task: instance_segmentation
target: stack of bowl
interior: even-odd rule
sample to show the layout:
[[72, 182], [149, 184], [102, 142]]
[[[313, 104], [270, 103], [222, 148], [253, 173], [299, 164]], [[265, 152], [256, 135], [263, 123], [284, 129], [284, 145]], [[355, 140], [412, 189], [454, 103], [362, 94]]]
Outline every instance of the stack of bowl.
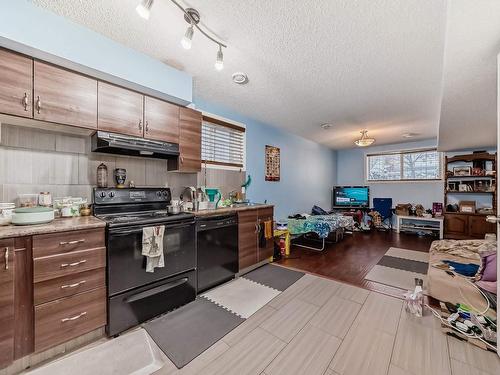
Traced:
[[15, 203], [0, 203], [0, 226], [3, 225], [7, 225], [11, 223], [12, 218], [12, 214], [15, 207]]

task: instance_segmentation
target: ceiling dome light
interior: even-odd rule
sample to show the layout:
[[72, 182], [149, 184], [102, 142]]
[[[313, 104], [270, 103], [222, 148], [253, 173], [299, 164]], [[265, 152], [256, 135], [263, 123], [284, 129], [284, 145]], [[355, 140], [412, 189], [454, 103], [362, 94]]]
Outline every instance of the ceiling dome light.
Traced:
[[330, 123], [323, 123], [322, 125], [321, 123], [321, 127], [323, 130], [327, 130], [331, 128], [332, 128], [333, 125]]
[[136, 8], [137, 13], [143, 18], [147, 20], [149, 19], [150, 15], [150, 11], [153, 5], [154, 1], [155, 0], [141, 0], [141, 1]]
[[192, 25], [187, 28], [187, 29], [184, 36], [181, 41], [181, 45], [182, 45], [184, 49], [188, 50], [191, 49], [192, 44], [192, 40], [194, 32], [194, 28], [193, 25]]
[[359, 147], [366, 147], [372, 145], [375, 141], [375, 139], [373, 138], [368, 138], [367, 135], [367, 130], [363, 130], [359, 132], [362, 134], [361, 138], [355, 141], [354, 143]]
[[222, 47], [223, 46], [219, 45], [219, 49], [217, 53], [217, 56], [216, 61], [214, 65], [216, 70], [220, 71], [224, 68], [223, 57]]
[[248, 83], [249, 81], [248, 77], [245, 73], [241, 72], [235, 72], [232, 76], [233, 82], [237, 84], [243, 85]]
[[415, 137], [419, 135], [419, 133], [407, 132], [409, 133], [406, 133], [402, 134], [402, 137], [405, 138], [411, 138]]

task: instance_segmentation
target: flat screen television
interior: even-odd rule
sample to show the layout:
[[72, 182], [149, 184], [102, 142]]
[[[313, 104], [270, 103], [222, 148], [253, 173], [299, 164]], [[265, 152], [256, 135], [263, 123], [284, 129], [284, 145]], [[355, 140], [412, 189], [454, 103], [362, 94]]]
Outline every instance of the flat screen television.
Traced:
[[333, 208], [352, 208], [369, 207], [369, 186], [335, 186], [333, 189]]

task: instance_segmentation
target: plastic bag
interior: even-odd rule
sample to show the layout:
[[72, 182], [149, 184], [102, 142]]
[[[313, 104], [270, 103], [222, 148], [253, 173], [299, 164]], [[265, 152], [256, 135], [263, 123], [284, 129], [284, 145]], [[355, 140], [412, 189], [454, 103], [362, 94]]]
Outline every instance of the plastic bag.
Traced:
[[406, 312], [418, 317], [422, 317], [423, 309], [423, 290], [422, 288], [423, 284], [423, 280], [415, 277], [415, 288], [413, 292], [409, 291], [404, 294], [405, 301], [404, 302], [404, 307]]

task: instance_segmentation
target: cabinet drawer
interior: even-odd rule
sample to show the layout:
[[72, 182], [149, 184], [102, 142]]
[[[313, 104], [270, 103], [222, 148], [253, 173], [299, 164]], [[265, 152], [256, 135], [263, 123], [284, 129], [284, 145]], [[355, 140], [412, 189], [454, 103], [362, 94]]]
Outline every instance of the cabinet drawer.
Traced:
[[105, 267], [93, 270], [81, 272], [61, 277], [36, 283], [34, 287], [34, 304], [37, 305], [58, 299], [66, 297], [89, 290], [105, 286]]
[[70, 253], [34, 259], [34, 283], [65, 276], [79, 272], [105, 267], [106, 261], [106, 248], [100, 248], [98, 249], [75, 251]]
[[106, 295], [105, 288], [100, 288], [81, 293], [76, 295], [40, 305], [35, 307], [35, 351], [37, 352], [59, 344], [103, 326], [106, 324]]
[[90, 229], [92, 230], [76, 231], [55, 233], [33, 236], [33, 257], [35, 258], [42, 257], [86, 249], [98, 248], [105, 247], [105, 238], [104, 229]]

